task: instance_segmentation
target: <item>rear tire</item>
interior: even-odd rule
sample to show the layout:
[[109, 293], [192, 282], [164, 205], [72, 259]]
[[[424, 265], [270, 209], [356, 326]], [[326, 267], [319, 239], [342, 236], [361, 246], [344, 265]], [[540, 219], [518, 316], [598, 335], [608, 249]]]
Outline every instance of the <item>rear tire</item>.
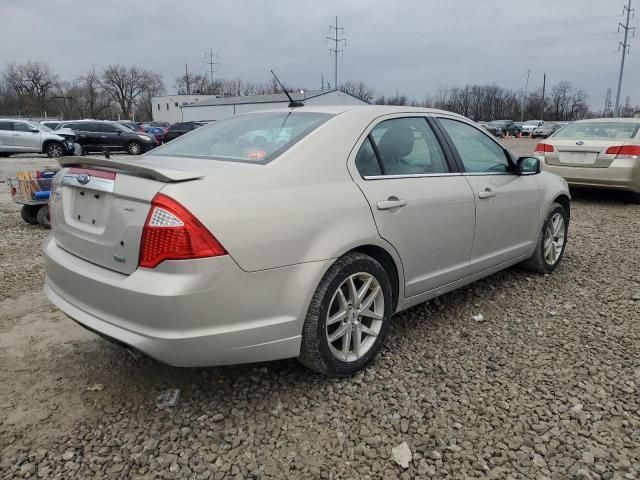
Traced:
[[333, 377], [353, 375], [367, 366], [380, 350], [389, 331], [392, 312], [392, 291], [390, 282], [385, 270], [374, 258], [361, 253], [351, 252], [338, 259], [329, 269], [320, 282], [310, 304], [303, 328], [301, 351], [298, 359], [302, 364], [315, 371]]
[[556, 269], [563, 257], [567, 242], [568, 234], [569, 217], [567, 212], [563, 206], [557, 203], [553, 203], [548, 213], [538, 237], [536, 248], [533, 255], [528, 259], [522, 262], [521, 266], [526, 269], [537, 273], [546, 274], [552, 273]]
[[139, 154], [143, 153], [143, 151], [142, 144], [136, 141], [132, 141], [127, 144], [127, 152], [131, 155], [139, 155]]
[[50, 219], [49, 206], [46, 204], [41, 206], [37, 213], [37, 221], [43, 228], [47, 229], [51, 229]]
[[21, 216], [24, 221], [29, 224], [34, 225], [39, 224], [37, 216], [40, 206], [38, 205], [23, 205], [21, 211]]
[[625, 198], [626, 202], [633, 204], [640, 204], [640, 192], [628, 192], [625, 194]]

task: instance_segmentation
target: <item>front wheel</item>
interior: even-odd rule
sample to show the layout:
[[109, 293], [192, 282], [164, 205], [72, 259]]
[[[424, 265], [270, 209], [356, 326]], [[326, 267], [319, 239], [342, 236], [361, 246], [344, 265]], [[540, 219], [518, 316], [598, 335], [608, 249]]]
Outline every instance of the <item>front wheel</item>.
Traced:
[[142, 146], [139, 142], [133, 141], [127, 145], [127, 152], [131, 155], [138, 155], [142, 153]]
[[373, 258], [364, 254], [353, 252], [338, 259], [329, 269], [321, 281], [312, 299], [303, 328], [301, 351], [298, 360], [309, 368], [323, 374], [336, 377], [352, 375], [364, 368], [372, 361], [382, 346], [389, 329], [392, 312], [392, 291], [390, 281], [384, 268]]
[[58, 158], [63, 156], [65, 152], [63, 145], [57, 142], [52, 142], [47, 145], [46, 149], [46, 153], [49, 158]]
[[541, 231], [538, 237], [537, 245], [533, 255], [521, 264], [524, 268], [538, 273], [547, 274], [554, 271], [562, 259], [565, 250], [568, 232], [569, 215], [563, 206], [557, 203], [553, 203], [546, 218]]

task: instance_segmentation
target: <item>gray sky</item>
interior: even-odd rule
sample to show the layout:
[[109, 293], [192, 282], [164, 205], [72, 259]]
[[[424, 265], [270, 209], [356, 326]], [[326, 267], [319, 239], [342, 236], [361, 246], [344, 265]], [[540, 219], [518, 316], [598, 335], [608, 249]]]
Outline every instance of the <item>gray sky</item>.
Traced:
[[[617, 50], [623, 34], [616, 34], [625, 0], [536, 0], [531, 2], [508, 0], [413, 0], [375, 1], [237, 0], [231, 1], [183, 0], [120, 0], [98, 1], [74, 0], [0, 0], [0, 30], [4, 48], [0, 49], [0, 69], [9, 61], [39, 60], [49, 63], [62, 79], [71, 79], [94, 63], [98, 69], [112, 63], [136, 64], [160, 72], [170, 93], [186, 62], [191, 70], [204, 73], [203, 54], [211, 45], [220, 60], [219, 76], [255, 81], [268, 81], [272, 67], [287, 84], [313, 89], [320, 88], [321, 75], [333, 82], [333, 60], [324, 39], [336, 14], [347, 38], [344, 56], [339, 58], [339, 80], [364, 80], [379, 94], [394, 95], [396, 90], [420, 101], [440, 85], [461, 86], [467, 83], [494, 83], [507, 88], [524, 88], [527, 69], [531, 69], [530, 88], [540, 87], [545, 70], [549, 84], [565, 79], [586, 90], [593, 109], [603, 108], [606, 89], [612, 86], [615, 97], [620, 56]], [[629, 94], [633, 104], [640, 104], [640, 63], [640, 38], [632, 38], [631, 55], [627, 57], [621, 104]], [[639, 15], [631, 24], [638, 25]]]

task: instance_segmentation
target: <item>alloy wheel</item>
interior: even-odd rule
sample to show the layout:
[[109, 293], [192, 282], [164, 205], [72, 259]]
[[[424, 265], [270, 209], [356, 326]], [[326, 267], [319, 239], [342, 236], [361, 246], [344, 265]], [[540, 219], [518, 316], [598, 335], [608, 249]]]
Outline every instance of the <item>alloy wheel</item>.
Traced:
[[48, 148], [48, 152], [50, 157], [53, 158], [57, 158], [62, 157], [64, 153], [62, 147], [58, 144], [52, 143]]
[[553, 265], [558, 261], [562, 252], [565, 241], [565, 223], [561, 213], [555, 213], [551, 218], [548, 224], [545, 234], [543, 248], [543, 253], [546, 264]]
[[372, 274], [360, 272], [351, 275], [341, 283], [332, 297], [327, 314], [326, 323], [326, 336], [330, 351], [338, 359], [345, 362], [353, 362], [363, 357], [374, 345], [383, 325], [384, 313], [384, 295], [379, 282]]

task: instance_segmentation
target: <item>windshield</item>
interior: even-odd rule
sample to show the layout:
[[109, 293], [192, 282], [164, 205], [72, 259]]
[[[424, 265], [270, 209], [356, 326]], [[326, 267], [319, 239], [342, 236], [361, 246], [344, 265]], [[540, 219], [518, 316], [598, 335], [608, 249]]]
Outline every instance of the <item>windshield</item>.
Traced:
[[278, 112], [249, 114], [230, 117], [195, 130], [191, 134], [179, 138], [154, 150], [152, 155], [185, 157], [264, 164], [269, 162], [320, 125], [333, 116], [329, 114], [305, 112]]
[[45, 125], [42, 125], [44, 124], [37, 122], [33, 122], [37, 125], [34, 125], [43, 132], [52, 132], [53, 130]]
[[635, 123], [621, 123], [607, 122], [599, 123], [590, 122], [586, 123], [572, 123], [557, 131], [552, 138], [589, 139], [630, 139], [636, 136], [640, 125]]
[[507, 122], [506, 121], [502, 121], [498, 120], [499, 121], [495, 121], [491, 122], [492, 125], [501, 126], [503, 126], [507, 124]]

